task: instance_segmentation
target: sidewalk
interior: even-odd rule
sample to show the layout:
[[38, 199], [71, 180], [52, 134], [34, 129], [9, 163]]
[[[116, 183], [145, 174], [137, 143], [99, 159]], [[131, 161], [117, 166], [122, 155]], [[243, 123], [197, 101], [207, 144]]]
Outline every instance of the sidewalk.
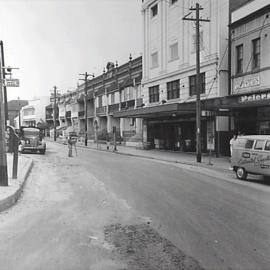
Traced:
[[[216, 158], [213, 153], [209, 161], [209, 154], [203, 154], [201, 163], [196, 163], [196, 154], [194, 153], [178, 152], [174, 151], [151, 149], [153, 150], [147, 150], [139, 149], [132, 147], [117, 145], [117, 149], [116, 154], [120, 154], [141, 157], [169, 162], [185, 164], [189, 165], [205, 167], [210, 168], [217, 170], [224, 171], [228, 171], [230, 167], [229, 157], [222, 157]], [[102, 151], [113, 151], [114, 146], [111, 144], [109, 150], [107, 150], [107, 145], [103, 143], [100, 143], [97, 148], [97, 144], [91, 141], [88, 141], [87, 148], [93, 149], [97, 149]], [[82, 143], [77, 141], [77, 147], [87, 147]], [[45, 138], [49, 141], [53, 141], [53, 138]], [[59, 140], [57, 140], [58, 143], [63, 143]]]
[[9, 186], [0, 186], [0, 212], [5, 210], [15, 204], [19, 197], [23, 189], [23, 187], [30, 172], [33, 165], [33, 161], [29, 158], [19, 155], [18, 164], [18, 172], [17, 179], [12, 179], [12, 171], [13, 159], [13, 155], [8, 153], [7, 155], [8, 177], [9, 177], [8, 182]]

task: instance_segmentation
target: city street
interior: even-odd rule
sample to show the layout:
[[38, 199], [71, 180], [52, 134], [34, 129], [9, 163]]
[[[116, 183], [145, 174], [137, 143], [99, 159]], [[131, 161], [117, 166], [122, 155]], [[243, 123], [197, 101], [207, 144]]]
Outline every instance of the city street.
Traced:
[[34, 166], [25, 187], [21, 198], [15, 206], [0, 214], [0, 270], [33, 269], [139, 269], [145, 270], [158, 269], [223, 269], [264, 270], [269, 269], [270, 261], [270, 182], [242, 181], [236, 180], [232, 172], [225, 173], [209, 169], [154, 160], [77, 147], [77, 157], [74, 152], [72, 158], [67, 158], [68, 146], [49, 142], [46, 155], [32, 154], [25, 154], [34, 159]]

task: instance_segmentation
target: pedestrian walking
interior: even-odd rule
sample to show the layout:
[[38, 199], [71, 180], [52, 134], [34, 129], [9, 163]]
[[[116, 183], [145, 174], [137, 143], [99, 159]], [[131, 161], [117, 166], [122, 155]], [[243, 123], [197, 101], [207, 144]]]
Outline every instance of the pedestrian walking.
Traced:
[[67, 140], [68, 146], [68, 157], [72, 157], [72, 141], [70, 136], [68, 136], [68, 142]]
[[77, 138], [76, 137], [72, 137], [71, 142], [72, 140], [72, 146], [74, 146], [75, 152], [77, 157], [77, 147], [76, 149]]
[[110, 140], [109, 133], [107, 133], [106, 136], [106, 142], [107, 150], [111, 149], [110, 148]]

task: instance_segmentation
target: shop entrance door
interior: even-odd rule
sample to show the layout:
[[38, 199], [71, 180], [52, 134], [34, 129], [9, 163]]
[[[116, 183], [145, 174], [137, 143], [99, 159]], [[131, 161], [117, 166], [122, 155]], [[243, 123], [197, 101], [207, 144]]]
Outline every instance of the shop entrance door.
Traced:
[[257, 132], [257, 108], [246, 108], [238, 111], [236, 115], [236, 130], [240, 132], [242, 134], [249, 135], [256, 134]]

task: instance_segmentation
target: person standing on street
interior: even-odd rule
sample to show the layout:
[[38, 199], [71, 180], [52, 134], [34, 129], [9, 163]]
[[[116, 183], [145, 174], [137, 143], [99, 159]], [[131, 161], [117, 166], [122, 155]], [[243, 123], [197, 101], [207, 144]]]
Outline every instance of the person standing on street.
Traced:
[[68, 157], [72, 157], [72, 141], [70, 136], [68, 136], [68, 142], [67, 140], [68, 146]]
[[237, 138], [237, 136], [235, 133], [230, 141], [230, 154], [232, 158], [233, 146], [233, 145]]

